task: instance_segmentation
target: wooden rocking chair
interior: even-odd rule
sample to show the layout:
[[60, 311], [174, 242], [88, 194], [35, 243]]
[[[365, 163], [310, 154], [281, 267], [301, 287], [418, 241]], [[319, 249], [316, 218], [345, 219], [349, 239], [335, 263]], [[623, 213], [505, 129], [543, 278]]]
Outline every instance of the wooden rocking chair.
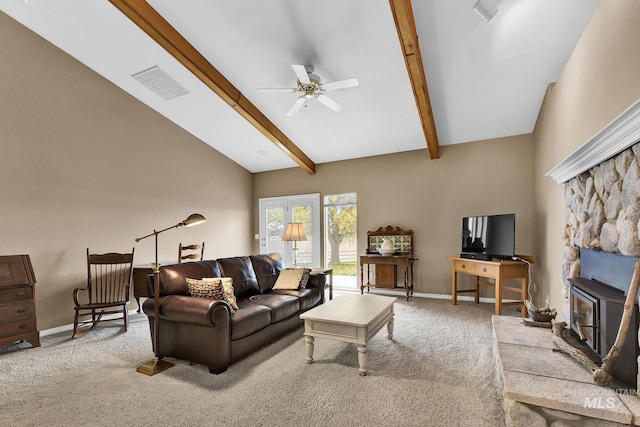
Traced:
[[[178, 263], [182, 263], [183, 260], [196, 259], [203, 260], [203, 256], [205, 243], [203, 242], [202, 244], [182, 245], [182, 243], [179, 244], [178, 255]], [[185, 252], [193, 252], [191, 253], [183, 253]]]
[[[76, 288], [73, 292], [73, 298], [75, 305], [74, 327], [73, 338], [82, 337], [95, 328], [99, 322], [124, 319], [125, 332], [128, 326], [128, 309], [133, 263], [134, 248], [131, 253], [123, 254], [118, 253], [96, 254], [90, 254], [87, 247], [87, 261], [88, 279], [86, 288]], [[122, 316], [105, 319], [101, 318], [106, 314], [122, 314]], [[85, 291], [88, 302], [81, 302], [80, 295]], [[87, 320], [78, 320], [82, 316], [92, 316]], [[80, 330], [78, 328], [90, 324], [90, 327]]]

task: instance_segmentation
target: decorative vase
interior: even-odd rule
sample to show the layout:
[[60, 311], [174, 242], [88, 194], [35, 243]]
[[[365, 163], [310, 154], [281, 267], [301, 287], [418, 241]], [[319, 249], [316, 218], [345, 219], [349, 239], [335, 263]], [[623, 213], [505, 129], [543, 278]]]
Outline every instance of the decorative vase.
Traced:
[[394, 245], [392, 240], [386, 238], [382, 238], [383, 242], [381, 246], [382, 249], [394, 249]]
[[383, 255], [389, 255], [394, 254], [396, 250], [394, 246], [394, 242], [393, 241], [389, 239], [383, 238], [383, 242], [380, 247], [379, 246], [378, 252]]

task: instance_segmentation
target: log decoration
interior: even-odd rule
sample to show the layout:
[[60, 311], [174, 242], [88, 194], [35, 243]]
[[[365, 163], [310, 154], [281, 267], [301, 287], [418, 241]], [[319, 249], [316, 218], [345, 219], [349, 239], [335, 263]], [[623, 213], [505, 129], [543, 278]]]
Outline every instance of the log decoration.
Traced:
[[553, 342], [558, 349], [558, 350], [570, 356], [593, 373], [601, 368], [598, 365], [582, 351], [568, 343], [565, 339], [565, 337], [567, 322], [554, 320], [551, 321], [552, 325], [552, 338]]
[[593, 379], [596, 385], [607, 386], [611, 384], [613, 380], [612, 373], [615, 364], [624, 345], [627, 332], [630, 325], [631, 317], [635, 308], [635, 304], [640, 284], [640, 260], [636, 262], [628, 293], [626, 298], [622, 317], [616, 338], [614, 343], [602, 362], [601, 368], [597, 369], [593, 374]]
[[537, 321], [530, 319], [522, 319], [522, 323], [526, 326], [533, 327], [548, 328], [549, 330], [552, 326], [552, 322], [542, 321]]

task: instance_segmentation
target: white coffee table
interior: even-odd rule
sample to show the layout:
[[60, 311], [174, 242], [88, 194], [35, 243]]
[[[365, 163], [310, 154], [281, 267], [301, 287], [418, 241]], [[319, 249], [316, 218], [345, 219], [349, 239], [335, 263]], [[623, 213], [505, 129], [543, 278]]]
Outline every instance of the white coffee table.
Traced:
[[325, 338], [357, 344], [358, 351], [359, 371], [360, 375], [366, 375], [367, 355], [367, 343], [386, 323], [389, 339], [393, 338], [394, 315], [393, 306], [396, 298], [376, 295], [346, 294], [338, 297], [300, 315], [305, 324], [304, 332], [307, 352], [307, 363], [313, 363], [314, 337]]

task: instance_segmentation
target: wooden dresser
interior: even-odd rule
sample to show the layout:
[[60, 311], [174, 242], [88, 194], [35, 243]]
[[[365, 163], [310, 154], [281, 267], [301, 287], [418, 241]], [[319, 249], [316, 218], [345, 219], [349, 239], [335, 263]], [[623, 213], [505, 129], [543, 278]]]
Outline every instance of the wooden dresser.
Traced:
[[35, 295], [35, 286], [36, 281], [32, 266], [28, 255], [12, 255], [10, 256], [0, 256], [0, 346], [6, 346], [18, 341], [27, 341], [34, 347], [40, 347], [39, 334], [36, 322]]

